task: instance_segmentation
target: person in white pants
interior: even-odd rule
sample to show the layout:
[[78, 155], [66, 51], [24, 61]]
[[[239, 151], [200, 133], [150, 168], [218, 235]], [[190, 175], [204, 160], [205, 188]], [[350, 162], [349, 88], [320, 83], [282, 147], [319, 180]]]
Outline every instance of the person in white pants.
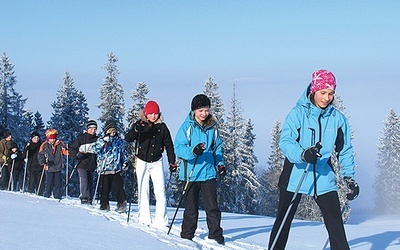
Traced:
[[[149, 101], [140, 115], [140, 118], [132, 127], [125, 136], [125, 140], [129, 142], [136, 141], [135, 163], [138, 187], [138, 200], [139, 214], [138, 219], [140, 224], [151, 225], [154, 227], [161, 228], [168, 226], [168, 218], [166, 208], [166, 202], [164, 182], [164, 173], [162, 161], [162, 154], [166, 149], [169, 166], [169, 170], [174, 173], [177, 168], [175, 157], [173, 142], [168, 128], [166, 124], [162, 122], [160, 110], [158, 104], [154, 101]], [[156, 209], [154, 221], [152, 221], [150, 210], [150, 187], [149, 185], [150, 177], [153, 183], [154, 192], [156, 200]]]

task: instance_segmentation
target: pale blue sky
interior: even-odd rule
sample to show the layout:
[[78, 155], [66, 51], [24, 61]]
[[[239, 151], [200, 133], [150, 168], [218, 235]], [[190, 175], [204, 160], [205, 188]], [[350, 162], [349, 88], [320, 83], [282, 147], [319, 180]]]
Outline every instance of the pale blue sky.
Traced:
[[51, 114], [51, 104], [55, 99], [65, 71], [69, 71], [78, 89], [83, 91], [88, 100], [91, 118], [98, 118], [99, 89], [106, 72], [101, 67], [106, 61], [106, 54], [113, 51], [119, 59], [117, 65], [120, 72], [119, 81], [124, 86], [126, 109], [132, 105], [130, 97], [138, 82], [145, 81], [150, 90], [149, 97], [159, 103], [166, 121], [174, 135], [189, 110], [191, 98], [204, 89], [204, 83], [210, 74], [218, 84], [227, 109], [232, 95], [232, 84], [237, 83], [236, 97], [240, 100], [244, 118], [252, 120], [257, 138], [255, 150], [261, 166], [265, 166], [269, 152], [271, 128], [276, 120], [283, 121], [310, 81], [312, 72], [321, 68], [331, 70], [337, 77], [337, 92], [342, 98], [354, 132], [354, 144], [357, 155], [357, 179], [363, 189], [371, 187], [374, 176], [377, 147], [385, 118], [392, 107], [399, 113], [400, 45], [400, 1], [73, 1], [10, 1], [0, 0], [0, 22], [1, 26], [0, 51], [6, 53], [14, 65], [17, 78], [16, 90], [28, 99], [27, 108], [41, 112], [46, 122]]

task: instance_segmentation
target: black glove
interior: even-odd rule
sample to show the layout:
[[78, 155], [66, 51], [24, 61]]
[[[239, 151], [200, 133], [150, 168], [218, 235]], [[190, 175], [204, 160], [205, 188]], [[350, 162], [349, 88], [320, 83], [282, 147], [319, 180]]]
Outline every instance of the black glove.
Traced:
[[203, 154], [204, 150], [205, 150], [204, 143], [200, 143], [194, 147], [193, 150], [192, 150], [194, 154], [198, 157]]
[[226, 173], [226, 169], [224, 165], [220, 165], [218, 168], [218, 172], [220, 176], [225, 176]]
[[177, 170], [177, 164], [170, 163], [169, 166], [170, 173], [171, 172], [176, 172]]
[[82, 152], [78, 152], [76, 156], [77, 159], [81, 159], [85, 154]]
[[346, 194], [346, 198], [349, 200], [353, 200], [357, 198], [359, 194], [359, 185], [350, 177], [344, 177], [344, 179], [346, 183], [348, 188], [349, 188], [350, 192]]
[[316, 164], [317, 160], [317, 158], [321, 156], [321, 155], [319, 152], [319, 151], [322, 147], [322, 145], [318, 142], [316, 145], [306, 148], [302, 153], [301, 157], [303, 161], [313, 164]]
[[134, 130], [138, 133], [142, 133], [148, 131], [148, 124], [142, 120], [140, 120], [136, 122], [134, 126]]

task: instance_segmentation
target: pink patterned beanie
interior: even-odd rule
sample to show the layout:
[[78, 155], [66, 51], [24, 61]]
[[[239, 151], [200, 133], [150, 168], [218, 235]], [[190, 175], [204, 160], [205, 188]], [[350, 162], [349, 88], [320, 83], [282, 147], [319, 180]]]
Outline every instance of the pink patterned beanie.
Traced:
[[321, 69], [316, 71], [312, 74], [312, 80], [310, 90], [311, 95], [317, 91], [324, 89], [328, 89], [335, 90], [336, 86], [336, 82], [335, 77], [331, 71]]

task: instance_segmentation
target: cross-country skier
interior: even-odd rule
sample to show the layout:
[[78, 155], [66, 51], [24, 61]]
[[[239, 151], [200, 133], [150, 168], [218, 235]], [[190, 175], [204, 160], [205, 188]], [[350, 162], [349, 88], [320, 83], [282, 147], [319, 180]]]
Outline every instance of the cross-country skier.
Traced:
[[103, 135], [95, 142], [93, 149], [97, 156], [97, 170], [100, 175], [101, 193], [100, 210], [104, 210], [108, 211], [110, 209], [109, 202], [109, 194], [112, 187], [116, 194], [117, 200], [117, 207], [116, 211], [121, 213], [125, 212], [127, 204], [123, 186], [123, 180], [121, 174], [122, 170], [127, 167], [128, 160], [126, 154], [124, 142], [117, 134], [116, 125], [115, 121], [109, 120], [105, 123]]
[[[162, 154], [166, 149], [169, 165], [170, 172], [175, 172], [177, 168], [173, 144], [169, 129], [162, 119], [159, 106], [155, 101], [148, 101], [140, 115], [140, 118], [132, 127], [125, 136], [125, 140], [132, 142], [139, 139], [136, 159], [136, 171], [138, 187], [138, 200], [139, 214], [138, 219], [140, 223], [147, 225], [151, 224], [155, 227], [165, 228], [168, 224], [168, 219], [166, 205], [164, 175]], [[152, 223], [150, 212], [150, 185], [149, 187], [150, 176], [153, 184], [156, 201], [156, 208], [154, 221]]]
[[81, 204], [92, 204], [93, 194], [93, 177], [94, 171], [97, 165], [97, 160], [96, 155], [93, 149], [93, 144], [97, 141], [98, 137], [96, 134], [97, 127], [97, 123], [93, 120], [89, 120], [86, 124], [86, 130], [81, 134], [72, 142], [70, 146], [71, 154], [75, 158], [76, 170], [78, 172], [80, 185], [80, 193], [79, 197], [81, 201]]
[[41, 164], [46, 172], [46, 180], [44, 196], [45, 197], [49, 198], [53, 192], [53, 198], [58, 199], [62, 199], [62, 176], [61, 171], [63, 167], [64, 157], [68, 155], [68, 152], [65, 145], [62, 141], [57, 139], [58, 132], [55, 128], [51, 128], [45, 131], [46, 141], [42, 143], [39, 149], [38, 155], [38, 159], [40, 166]]
[[[284, 167], [279, 180], [279, 188], [280, 192], [277, 216], [270, 235], [269, 249], [284, 249], [289, 235], [290, 226], [301, 198], [302, 194], [312, 195], [320, 208], [329, 236], [331, 249], [344, 250], [349, 248], [346, 237], [342, 219], [336, 184], [336, 179], [330, 158], [334, 149], [336, 150], [341, 167], [340, 174], [347, 182], [349, 188], [358, 193], [358, 187], [353, 178], [355, 173], [354, 169], [353, 148], [351, 144], [351, 132], [347, 118], [332, 105], [336, 87], [336, 81], [334, 75], [328, 70], [318, 70], [312, 74], [312, 81], [294, 107], [287, 116], [282, 129], [280, 140], [280, 147], [285, 157]], [[289, 211], [285, 223], [283, 220], [287, 211]], [[277, 234], [282, 223], [284, 223], [279, 235]], [[322, 148], [318, 147], [318, 143], [322, 144]], [[305, 179], [301, 182], [303, 174]], [[299, 182], [302, 184], [298, 190]], [[294, 199], [291, 207], [291, 200]]]
[[226, 172], [224, 165], [223, 151], [222, 148], [223, 143], [218, 133], [216, 121], [209, 111], [211, 104], [210, 100], [205, 94], [198, 94], [192, 99], [191, 106], [191, 111], [179, 129], [176, 136], [174, 144], [177, 157], [183, 159], [183, 167], [180, 168], [179, 177], [182, 181], [189, 181], [186, 196], [185, 208], [182, 225], [181, 237], [191, 240], [194, 236], [197, 225], [198, 219], [199, 199], [201, 194], [206, 216], [207, 225], [209, 230], [208, 238], [212, 239], [220, 244], [224, 244], [223, 230], [220, 225], [221, 219], [221, 212], [217, 203], [217, 174], [224, 175]]

